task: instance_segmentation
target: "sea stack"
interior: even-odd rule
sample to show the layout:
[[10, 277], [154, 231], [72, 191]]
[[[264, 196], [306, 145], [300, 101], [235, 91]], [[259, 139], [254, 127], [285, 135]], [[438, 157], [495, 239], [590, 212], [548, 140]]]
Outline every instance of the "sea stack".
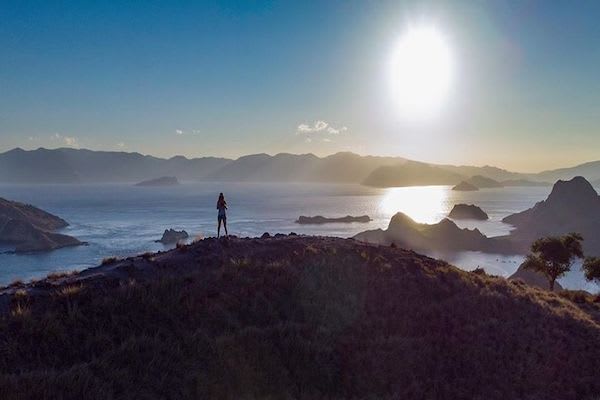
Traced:
[[6, 243], [15, 246], [15, 252], [24, 252], [47, 251], [70, 246], [76, 246], [84, 243], [73, 237], [67, 235], [56, 233], [54, 231], [68, 226], [67, 222], [61, 218], [30, 205], [11, 201], [0, 198], [0, 242]]
[[477, 191], [480, 189], [474, 185], [468, 182], [464, 181], [462, 181], [457, 185], [452, 188], [452, 190], [457, 191]]
[[449, 214], [448, 217], [452, 219], [465, 219], [484, 220], [488, 220], [489, 216], [479, 207], [475, 205], [471, 204], [456, 204], [453, 208]]

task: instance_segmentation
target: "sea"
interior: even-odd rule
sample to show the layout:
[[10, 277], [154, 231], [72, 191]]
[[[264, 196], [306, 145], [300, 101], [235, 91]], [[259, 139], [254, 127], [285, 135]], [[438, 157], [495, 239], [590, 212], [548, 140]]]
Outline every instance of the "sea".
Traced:
[[[349, 237], [368, 229], [386, 228], [395, 212], [404, 212], [418, 222], [434, 223], [444, 219], [455, 204], [466, 203], [479, 205], [491, 218], [487, 221], [455, 221], [460, 227], [477, 228], [489, 237], [508, 234], [512, 227], [501, 221], [503, 217], [527, 209], [547, 197], [552, 187], [512, 187], [485, 189], [474, 192], [453, 192], [450, 186], [428, 186], [393, 188], [374, 188], [350, 184], [193, 182], [184, 182], [180, 185], [168, 187], [139, 187], [128, 184], [48, 185], [0, 185], [0, 197], [31, 204], [64, 218], [71, 225], [60, 231], [89, 243], [85, 246], [60, 249], [44, 253], [18, 254], [10, 253], [11, 247], [0, 246], [0, 285], [6, 285], [18, 279], [25, 281], [41, 278], [52, 272], [79, 270], [98, 265], [106, 257], [124, 257], [151, 251], [167, 250], [172, 247], [157, 243], [165, 229], [186, 230], [192, 239], [215, 236], [217, 218], [216, 201], [219, 193], [224, 192], [228, 205], [228, 233], [241, 237], [255, 237], [267, 232], [271, 234], [294, 232], [298, 234]], [[508, 276], [514, 273], [524, 258], [518, 255], [500, 255], [469, 251], [449, 254], [427, 254], [445, 260], [466, 271], [482, 266], [489, 274]], [[369, 215], [373, 220], [368, 223], [338, 223], [319, 225], [300, 225], [295, 222], [300, 215], [336, 217], [351, 215]], [[575, 264], [573, 270], [559, 282], [566, 288], [598, 291], [599, 287], [584, 280], [579, 264]]]

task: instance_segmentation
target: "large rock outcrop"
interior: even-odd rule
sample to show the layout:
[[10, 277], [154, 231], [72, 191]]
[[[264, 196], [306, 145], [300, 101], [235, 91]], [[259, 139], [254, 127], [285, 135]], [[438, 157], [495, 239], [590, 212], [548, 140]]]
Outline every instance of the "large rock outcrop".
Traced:
[[488, 220], [489, 216], [479, 207], [475, 205], [471, 204], [456, 204], [449, 213], [448, 217], [452, 219], [465, 219], [484, 220]]
[[461, 182], [452, 188], [452, 190], [457, 191], [478, 191], [479, 189], [478, 187], [470, 183], [465, 181], [461, 181]]
[[445, 219], [435, 224], [425, 224], [417, 223], [405, 214], [397, 213], [392, 217], [387, 230], [375, 230], [367, 231], [357, 234], [354, 239], [366, 242], [389, 245], [393, 243], [398, 246], [419, 251], [484, 251], [498, 253], [508, 253], [516, 251], [511, 243], [506, 237], [494, 238], [488, 238], [477, 229], [462, 229], [449, 219]]
[[46, 251], [64, 247], [82, 244], [79, 240], [70, 236], [53, 232], [55, 230], [69, 226], [65, 220], [33, 206], [0, 198], [0, 242], [14, 245], [16, 252]]
[[184, 230], [179, 231], [172, 229], [166, 229], [163, 234], [160, 240], [156, 240], [156, 242], [167, 244], [171, 244], [179, 242], [185, 240], [189, 238], [189, 234]]
[[491, 188], [498, 188], [503, 187], [503, 184], [491, 178], [480, 175], [476, 175], [470, 178], [469, 178], [467, 182], [475, 186], [480, 189]]
[[154, 187], [175, 186], [180, 184], [177, 178], [173, 176], [166, 176], [158, 178], [147, 180], [138, 183], [134, 186], [145, 187]]
[[367, 223], [371, 221], [371, 219], [368, 215], [356, 216], [352, 216], [348, 215], [344, 217], [332, 218], [322, 216], [300, 216], [295, 222], [299, 224], [315, 224], [338, 223], [352, 223], [356, 222], [361, 223]]
[[584, 235], [584, 250], [595, 255], [600, 255], [600, 198], [591, 184], [584, 177], [576, 177], [568, 181], [559, 180], [554, 186], [550, 194], [546, 200], [537, 203], [534, 207], [519, 213], [513, 214], [504, 218], [503, 222], [513, 225], [516, 229], [511, 233], [512, 237], [525, 240], [534, 240], [542, 236], [567, 234], [573, 231]]

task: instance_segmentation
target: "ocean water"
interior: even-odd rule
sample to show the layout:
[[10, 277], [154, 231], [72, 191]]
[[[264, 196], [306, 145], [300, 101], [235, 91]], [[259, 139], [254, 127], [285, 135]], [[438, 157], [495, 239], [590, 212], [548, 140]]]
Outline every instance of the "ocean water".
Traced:
[[[195, 183], [190, 182], [174, 187], [138, 187], [122, 184], [82, 185], [0, 185], [0, 197], [32, 204], [66, 219], [71, 225], [61, 231], [85, 241], [90, 245], [33, 254], [0, 254], [0, 286], [17, 279], [27, 280], [42, 277], [53, 271], [78, 270], [98, 265], [103, 258], [113, 256], [121, 257], [171, 248], [155, 242], [167, 228], [184, 229], [193, 237], [216, 236], [216, 200], [219, 192], [224, 192], [229, 206], [228, 219], [229, 233], [243, 237], [260, 235], [264, 232], [309, 234], [348, 237], [367, 229], [386, 228], [394, 212], [403, 211], [417, 221], [427, 223], [437, 222], [446, 216], [455, 203], [477, 204], [489, 214], [490, 221], [456, 221], [460, 227], [477, 228], [490, 237], [509, 233], [511, 226], [500, 222], [504, 216], [527, 209], [548, 196], [551, 187], [517, 187], [480, 190], [476, 192], [455, 192], [448, 186], [436, 186], [380, 189], [354, 185], [313, 184]], [[470, 270], [480, 266], [492, 274], [507, 276], [515, 271], [522, 260], [522, 256], [505, 256], [475, 252], [462, 252], [455, 254], [430, 254], [444, 259], [466, 270]], [[329, 217], [367, 214], [374, 220], [370, 223], [299, 225], [294, 222], [300, 215], [324, 215]], [[584, 281], [582, 274], [577, 266], [561, 283], [570, 288], [598, 289]], [[11, 248], [3, 247], [0, 252]]]

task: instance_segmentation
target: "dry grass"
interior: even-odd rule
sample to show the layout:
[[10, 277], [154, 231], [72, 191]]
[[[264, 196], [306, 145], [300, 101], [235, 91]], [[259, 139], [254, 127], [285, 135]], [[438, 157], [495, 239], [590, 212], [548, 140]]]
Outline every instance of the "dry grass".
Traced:
[[21, 303], [17, 303], [11, 310], [10, 314], [13, 318], [20, 319], [30, 316], [31, 312], [30, 308], [28, 306]]
[[71, 276], [77, 273], [77, 271], [56, 271], [52, 272], [47, 275], [47, 279], [50, 281], [54, 281], [67, 277]]
[[7, 286], [12, 288], [16, 287], [20, 287], [24, 286], [24, 284], [23, 280], [19, 279], [15, 279]]
[[183, 253], [187, 252], [189, 247], [184, 241], [178, 241], [176, 245], [176, 249]]
[[73, 285], [66, 285], [60, 288], [56, 291], [56, 294], [61, 297], [73, 297], [79, 293], [82, 289], [83, 285], [79, 284], [75, 284]]
[[591, 399], [600, 393], [600, 327], [571, 297], [578, 294], [556, 294], [481, 274], [462, 272], [449, 265], [397, 249], [356, 246], [338, 247], [334, 255], [329, 244], [310, 243], [311, 252], [300, 242], [297, 248], [280, 248], [287, 244], [269, 241], [272, 250], [253, 255], [251, 247], [234, 254], [235, 241], [213, 268], [205, 267], [145, 283], [126, 280], [97, 290], [67, 285], [43, 301], [17, 302], [0, 321], [0, 399], [48, 398], [125, 399], [129, 398], [312, 399], [524, 399]]
[[118, 258], [114, 256], [110, 256], [112, 257], [107, 257], [102, 260], [101, 265], [105, 266], [106, 265], [110, 265], [115, 264], [118, 260]]

